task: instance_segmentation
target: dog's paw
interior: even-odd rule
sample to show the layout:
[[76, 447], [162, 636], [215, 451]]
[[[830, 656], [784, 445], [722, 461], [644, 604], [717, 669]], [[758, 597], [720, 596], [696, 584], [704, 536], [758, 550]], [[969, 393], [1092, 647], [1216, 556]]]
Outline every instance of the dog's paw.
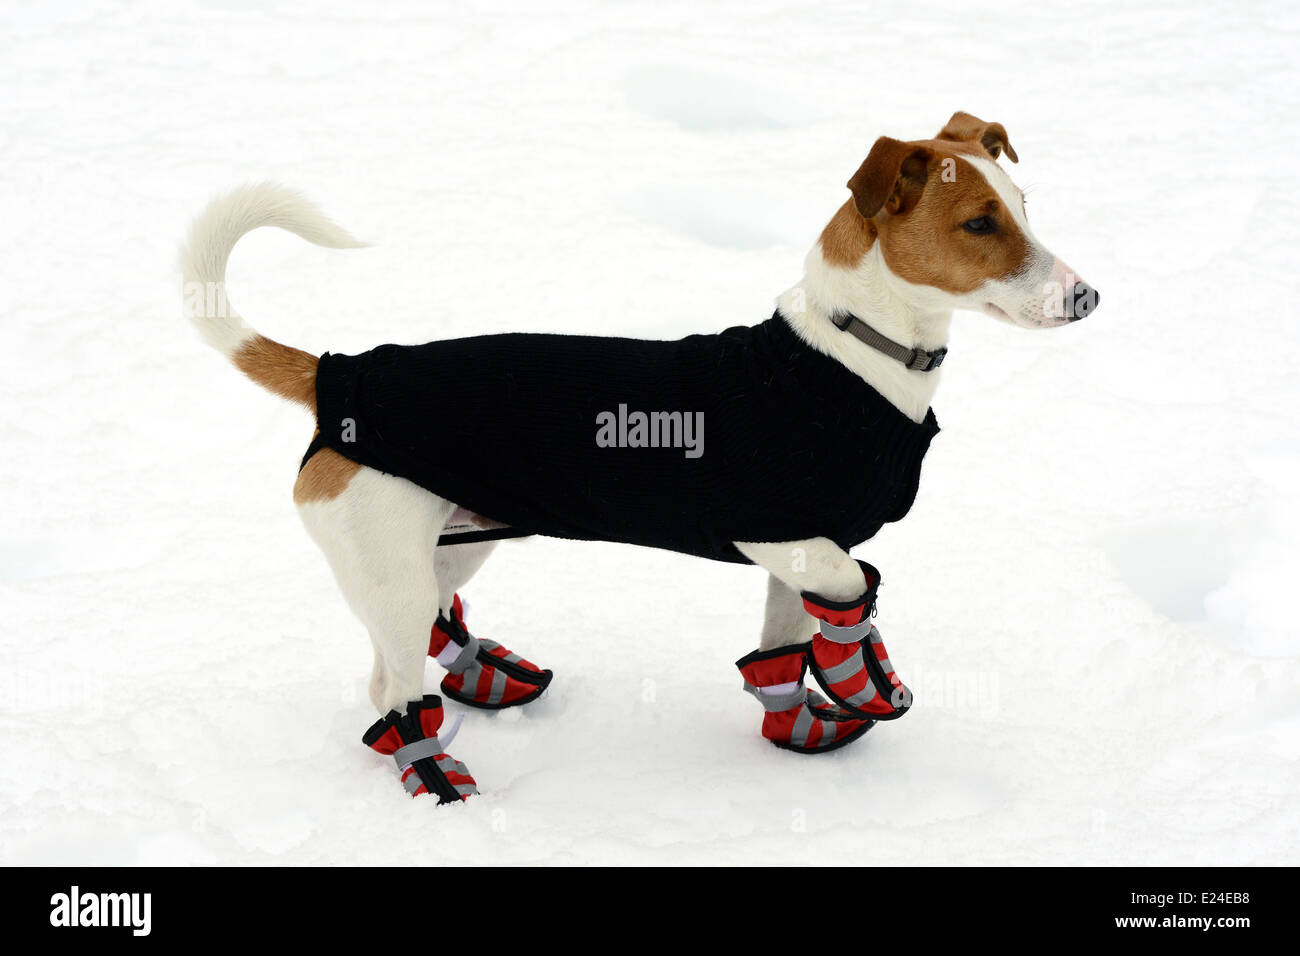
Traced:
[[814, 690], [807, 689], [804, 683], [807, 667], [807, 644], [798, 644], [762, 651], [755, 651], [736, 662], [744, 681], [744, 689], [762, 704], [765, 710], [761, 733], [777, 747], [801, 753], [823, 753], [833, 751], [861, 737], [874, 725], [874, 720], [829, 702]]
[[[464, 764], [444, 751], [444, 742], [437, 737], [444, 718], [441, 698], [436, 695], [425, 695], [422, 700], [408, 702], [405, 715], [393, 710], [370, 727], [363, 736], [363, 742], [377, 752], [392, 757], [397, 765], [404, 788], [412, 797], [428, 793], [437, 796], [439, 804], [458, 802], [478, 793], [476, 783]], [[445, 744], [449, 744], [459, 725], [446, 738]]]
[[541, 668], [494, 641], [476, 638], [468, 632], [464, 619], [464, 608], [460, 595], [453, 596], [450, 617], [440, 615], [432, 628], [429, 654], [447, 668], [448, 673], [441, 684], [441, 690], [449, 698], [470, 707], [494, 710], [527, 704], [541, 696], [553, 677], [552, 671]]

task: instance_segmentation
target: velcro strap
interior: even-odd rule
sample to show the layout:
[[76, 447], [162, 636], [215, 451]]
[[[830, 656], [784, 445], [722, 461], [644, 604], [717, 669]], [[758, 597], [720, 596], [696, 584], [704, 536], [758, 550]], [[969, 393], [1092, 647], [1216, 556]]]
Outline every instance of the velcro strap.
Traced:
[[841, 627], [830, 624], [825, 621], [820, 621], [820, 633], [822, 637], [829, 641], [839, 644], [849, 644], [861, 642], [870, 632], [874, 628], [869, 617], [855, 625]]
[[445, 667], [450, 674], [462, 674], [475, 660], [479, 651], [479, 640], [472, 635], [466, 634], [467, 641], [453, 662]]
[[393, 757], [399, 769], [422, 759], [432, 757], [443, 752], [442, 745], [436, 736], [415, 741], [400, 748], [393, 753]]
[[767, 694], [748, 682], [744, 682], [743, 689], [758, 699], [766, 711], [780, 712], [792, 709], [799, 706], [805, 702], [807, 695], [807, 688], [801, 684], [796, 690], [783, 694]]

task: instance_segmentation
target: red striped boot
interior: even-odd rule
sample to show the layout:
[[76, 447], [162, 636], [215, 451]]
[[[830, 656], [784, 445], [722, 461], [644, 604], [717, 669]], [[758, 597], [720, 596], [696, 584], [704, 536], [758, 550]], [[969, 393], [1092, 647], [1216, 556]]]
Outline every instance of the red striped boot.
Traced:
[[808, 646], [808, 661], [815, 678], [830, 699], [853, 714], [877, 720], [895, 719], [907, 711], [911, 703], [911, 694], [894, 672], [879, 632], [871, 623], [875, 610], [876, 593], [880, 583], [879, 572], [869, 564], [859, 561], [865, 577], [865, 592], [850, 602], [832, 602], [809, 592], [801, 593], [805, 609], [821, 622], [819, 631]]
[[[441, 698], [436, 695], [425, 695], [422, 700], [409, 702], [405, 716], [393, 710], [370, 727], [363, 736], [363, 742], [381, 754], [392, 756], [397, 764], [403, 785], [412, 796], [426, 793], [437, 795], [439, 804], [458, 802], [477, 792], [475, 780], [468, 774], [466, 766], [445, 753], [437, 733], [442, 724], [444, 715]], [[458, 727], [454, 727], [444, 742], [449, 745]]]
[[499, 709], [528, 703], [540, 696], [553, 678], [552, 672], [540, 668], [493, 641], [476, 638], [466, 630], [462, 601], [458, 595], [454, 595], [450, 618], [440, 614], [432, 629], [429, 652], [449, 672], [440, 685], [446, 697], [466, 705], [486, 709]]
[[808, 690], [804, 685], [807, 645], [799, 644], [763, 651], [755, 651], [736, 662], [744, 680], [743, 689], [755, 697], [766, 709], [761, 733], [778, 747], [802, 753], [823, 753], [835, 750], [859, 738], [870, 729], [875, 721], [862, 718], [828, 702], [815, 691]]

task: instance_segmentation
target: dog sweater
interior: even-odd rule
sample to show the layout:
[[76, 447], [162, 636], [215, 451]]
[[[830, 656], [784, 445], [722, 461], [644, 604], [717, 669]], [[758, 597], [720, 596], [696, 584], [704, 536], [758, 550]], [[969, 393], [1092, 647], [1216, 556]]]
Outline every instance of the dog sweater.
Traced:
[[923, 457], [939, 428], [932, 409], [918, 425], [842, 364], [806, 344], [779, 313], [757, 325], [670, 341], [528, 333], [485, 335], [412, 346], [384, 345], [359, 355], [321, 355], [316, 384], [319, 435], [310, 451], [327, 446], [350, 460], [408, 480], [458, 505], [522, 532], [572, 539], [628, 543], [747, 564], [732, 541], [781, 542], [824, 536], [847, 550], [907, 514], [916, 494]]

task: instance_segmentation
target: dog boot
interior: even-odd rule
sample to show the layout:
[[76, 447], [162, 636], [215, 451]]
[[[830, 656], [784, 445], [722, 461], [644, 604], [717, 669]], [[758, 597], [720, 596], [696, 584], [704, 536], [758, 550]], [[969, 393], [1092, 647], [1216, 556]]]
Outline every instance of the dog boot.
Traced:
[[837, 749], [864, 735], [874, 723], [828, 702], [818, 694], [805, 688], [807, 645], [802, 644], [751, 653], [736, 662], [744, 681], [743, 689], [754, 696], [765, 709], [761, 733], [778, 747], [802, 753], [823, 753]]
[[475, 638], [465, 627], [463, 606], [459, 595], [454, 595], [450, 618], [440, 614], [432, 629], [429, 654], [449, 671], [441, 684], [442, 691], [449, 698], [466, 705], [486, 709], [499, 709], [528, 703], [540, 696], [553, 678], [552, 672], [540, 668], [493, 641]]
[[[466, 766], [445, 753], [437, 733], [442, 724], [444, 715], [441, 699], [436, 695], [425, 695], [422, 700], [409, 702], [405, 716], [393, 710], [372, 725], [363, 736], [363, 742], [379, 753], [394, 757], [405, 789], [413, 796], [425, 793], [437, 795], [439, 804], [458, 802], [477, 792], [475, 780], [468, 774]], [[448, 745], [458, 728], [447, 735]]]
[[801, 593], [805, 609], [820, 621], [820, 629], [808, 647], [808, 661], [816, 680], [831, 700], [858, 716], [879, 720], [895, 719], [907, 711], [911, 703], [911, 694], [894, 673], [879, 632], [871, 623], [880, 579], [879, 572], [869, 564], [859, 561], [865, 580], [865, 592], [850, 602], [832, 602], [809, 592]]

